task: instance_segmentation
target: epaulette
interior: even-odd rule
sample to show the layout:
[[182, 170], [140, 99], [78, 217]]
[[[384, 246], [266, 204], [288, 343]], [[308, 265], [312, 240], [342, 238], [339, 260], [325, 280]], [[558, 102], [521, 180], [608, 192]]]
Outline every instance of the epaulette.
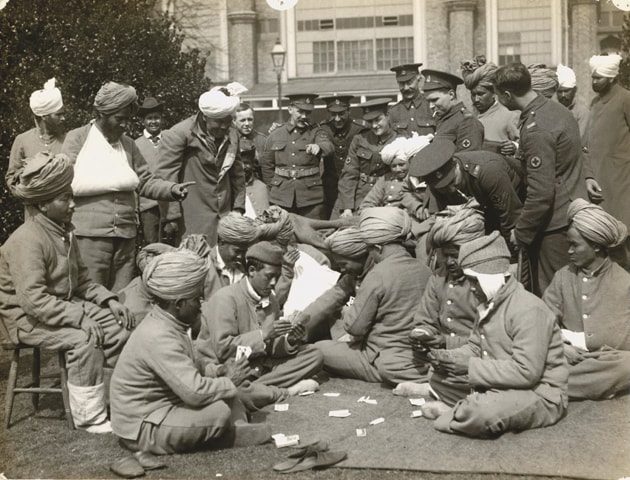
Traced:
[[479, 176], [481, 167], [480, 164], [472, 162], [470, 160], [465, 163], [461, 161], [462, 168], [472, 176], [476, 178], [480, 177]]
[[474, 116], [471, 112], [466, 109], [466, 107], [462, 107], [460, 111], [461, 111], [463, 117], [466, 118], [473, 118]]

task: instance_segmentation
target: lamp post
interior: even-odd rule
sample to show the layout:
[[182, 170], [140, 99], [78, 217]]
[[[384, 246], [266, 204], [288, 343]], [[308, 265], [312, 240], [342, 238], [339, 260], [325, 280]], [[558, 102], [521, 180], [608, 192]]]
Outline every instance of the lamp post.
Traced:
[[277, 74], [278, 112], [278, 123], [281, 124], [283, 123], [281, 104], [282, 106], [282, 96], [281, 77], [284, 66], [286, 54], [286, 51], [278, 39], [275, 44], [271, 52], [272, 62], [273, 60], [274, 70]]

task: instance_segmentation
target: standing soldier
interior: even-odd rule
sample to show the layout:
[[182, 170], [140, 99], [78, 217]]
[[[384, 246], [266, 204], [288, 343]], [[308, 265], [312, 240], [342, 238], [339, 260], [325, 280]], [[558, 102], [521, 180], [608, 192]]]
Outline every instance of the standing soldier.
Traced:
[[418, 70], [422, 63], [395, 66], [389, 70], [396, 73], [396, 79], [403, 99], [389, 109], [390, 122], [395, 130], [400, 134], [409, 137], [415, 132], [421, 135], [431, 134], [435, 133], [436, 123], [428, 103], [421, 89], [422, 85], [422, 78]]
[[340, 177], [338, 187], [338, 204], [342, 217], [351, 216], [353, 212], [357, 210], [365, 197], [374, 185], [377, 179], [390, 171], [389, 166], [383, 163], [380, 153], [384, 146], [392, 142], [397, 136], [396, 131], [392, 128], [387, 111], [390, 98], [381, 98], [365, 102], [359, 106], [364, 110], [363, 119], [371, 127], [355, 135], [350, 145], [347, 158]]
[[456, 89], [458, 85], [463, 83], [463, 79], [450, 73], [426, 69], [421, 72], [425, 76], [424, 90], [426, 99], [438, 120], [435, 136], [447, 138], [455, 144], [456, 151], [469, 150], [467, 151], [481, 150], [484, 138], [484, 128], [480, 121], [476, 119], [472, 113], [468, 111], [461, 101], [457, 98]]
[[320, 158], [333, 154], [334, 148], [323, 129], [311, 124], [309, 118], [314, 108], [315, 94], [295, 94], [286, 96], [291, 100], [288, 110], [290, 116], [289, 121], [271, 132], [266, 142], [261, 162], [263, 180], [270, 189], [270, 203], [280, 206], [290, 212], [316, 219], [322, 219], [324, 215], [324, 192], [321, 175]]
[[253, 128], [254, 124], [254, 112], [253, 107], [246, 103], [241, 103], [234, 114], [233, 124], [239, 133], [239, 149], [241, 157], [245, 162], [245, 158], [251, 160], [255, 177], [260, 178], [260, 159], [264, 150], [264, 146], [266, 141], [266, 136]]
[[324, 158], [324, 170], [323, 179], [326, 211], [325, 216], [329, 218], [332, 212], [334, 216], [339, 215], [339, 210], [334, 207], [337, 199], [338, 183], [348, 152], [350, 144], [355, 135], [365, 129], [365, 125], [359, 121], [350, 117], [350, 104], [352, 96], [339, 96], [320, 97], [326, 104], [328, 112], [328, 118], [319, 124], [334, 144], [334, 153]]

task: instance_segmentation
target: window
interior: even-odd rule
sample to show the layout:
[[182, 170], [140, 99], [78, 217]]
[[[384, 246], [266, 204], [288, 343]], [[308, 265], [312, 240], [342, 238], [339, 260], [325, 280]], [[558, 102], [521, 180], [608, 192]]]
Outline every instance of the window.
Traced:
[[391, 66], [409, 63], [413, 63], [413, 37], [404, 37], [402, 38], [390, 38], [376, 39], [376, 70], [388, 70]]
[[334, 41], [326, 41], [322, 42], [313, 42], [313, 73], [329, 73], [334, 72], [335, 68], [334, 45]]
[[358, 40], [354, 41], [343, 41], [337, 42], [337, 71], [342, 72], [366, 71], [372, 69], [374, 64], [374, 46], [372, 40]]

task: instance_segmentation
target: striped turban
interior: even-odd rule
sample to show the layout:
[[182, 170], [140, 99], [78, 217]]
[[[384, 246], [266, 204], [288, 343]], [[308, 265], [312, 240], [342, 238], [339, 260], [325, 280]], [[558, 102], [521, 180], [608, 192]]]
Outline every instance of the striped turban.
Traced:
[[461, 62], [461, 69], [464, 81], [464, 84], [468, 90], [472, 90], [478, 86], [481, 86], [492, 90], [494, 86], [495, 73], [499, 67], [493, 63], [487, 63], [485, 55], [480, 55], [471, 60]]
[[619, 73], [622, 57], [616, 54], [610, 55], [597, 55], [590, 57], [589, 64], [592, 74], [596, 74], [602, 77], [615, 78]]
[[548, 98], [551, 98], [558, 88], [559, 84], [557, 75], [555, 71], [546, 67], [544, 64], [532, 64], [527, 67], [531, 77], [531, 86], [534, 91]]
[[264, 211], [256, 220], [258, 223], [258, 228], [259, 240], [277, 241], [282, 244], [286, 245], [294, 238], [294, 228], [289, 214], [286, 210], [274, 205]]
[[146, 266], [152, 259], [161, 254], [175, 250], [175, 247], [167, 244], [161, 243], [151, 243], [142, 248], [138, 253], [136, 257], [136, 264], [141, 272], [144, 271]]
[[413, 156], [427, 146], [433, 138], [432, 134], [419, 136], [416, 132], [413, 132], [412, 138], [407, 138], [401, 137], [397, 138], [392, 142], [388, 144], [381, 150], [380, 155], [384, 164], [391, 165], [394, 159], [401, 159], [407, 161]]
[[240, 105], [240, 99], [238, 95], [247, 91], [247, 88], [237, 82], [233, 82], [225, 86], [213, 87], [210, 91], [206, 92], [199, 97], [198, 106], [203, 115], [209, 118], [223, 118], [233, 114]]
[[97, 93], [94, 102], [94, 106], [97, 111], [104, 115], [110, 115], [130, 105], [134, 104], [137, 100], [136, 90], [131, 86], [110, 81], [104, 84]]
[[408, 214], [405, 210], [394, 207], [372, 207], [361, 210], [359, 227], [365, 242], [369, 245], [381, 245], [398, 241], [403, 242], [411, 231], [411, 220]]
[[428, 240], [433, 247], [439, 248], [447, 244], [452, 244], [460, 246], [484, 235], [485, 231], [484, 215], [477, 209], [478, 205], [475, 201], [474, 203], [456, 206], [452, 206], [445, 210], [446, 216], [438, 215], [434, 224], [429, 234]]
[[211, 247], [208, 242], [206, 235], [202, 234], [191, 234], [182, 239], [178, 248], [178, 250], [185, 249], [191, 251], [200, 257], [205, 259], [209, 256], [211, 251]]
[[43, 89], [33, 92], [30, 97], [29, 104], [34, 115], [39, 116], [45, 116], [59, 111], [63, 106], [63, 102], [61, 92], [55, 85], [55, 78], [52, 78], [45, 83]]
[[325, 241], [326, 248], [336, 254], [346, 257], [355, 258], [365, 256], [368, 252], [367, 245], [363, 239], [363, 235], [360, 229], [351, 226], [350, 228], [340, 229], [328, 236]]
[[598, 205], [593, 204], [583, 199], [578, 198], [571, 202], [567, 212], [569, 221], [584, 238], [596, 244], [606, 248], [611, 248], [619, 245], [625, 241], [628, 233], [626, 225], [619, 221]]
[[256, 222], [252, 219], [236, 212], [231, 212], [219, 219], [217, 230], [218, 238], [225, 243], [240, 245], [248, 245], [254, 242], [258, 236], [258, 228]]
[[156, 297], [165, 300], [189, 299], [194, 297], [205, 278], [209, 268], [207, 261], [190, 251], [183, 249], [161, 254], [154, 258], [146, 267], [142, 275], [142, 279], [149, 292]]
[[74, 175], [74, 171], [71, 160], [64, 154], [51, 155], [49, 152], [40, 152], [32, 157], [26, 159], [24, 169], [20, 174], [15, 186], [14, 195], [26, 205], [32, 205], [54, 199], [56, 197], [71, 185]]

